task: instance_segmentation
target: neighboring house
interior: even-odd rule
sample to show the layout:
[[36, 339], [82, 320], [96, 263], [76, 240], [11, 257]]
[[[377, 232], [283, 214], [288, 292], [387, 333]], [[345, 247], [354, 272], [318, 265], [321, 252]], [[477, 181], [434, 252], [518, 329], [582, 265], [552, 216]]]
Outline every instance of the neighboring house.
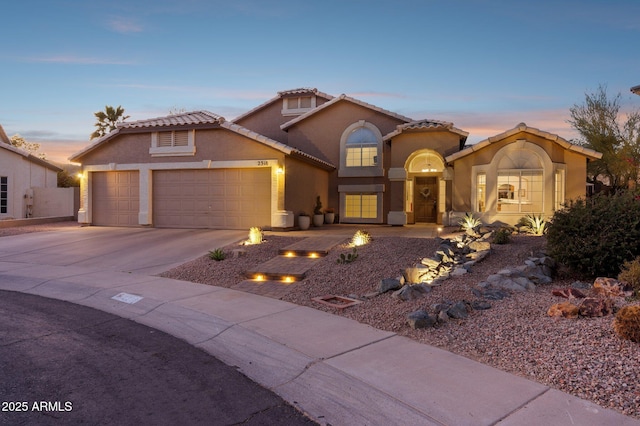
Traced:
[[513, 223], [527, 213], [551, 215], [564, 201], [585, 195], [587, 160], [600, 158], [601, 154], [571, 144], [558, 136], [522, 125], [465, 149], [468, 134], [447, 121], [415, 120], [344, 95], [334, 97], [314, 89], [296, 89], [283, 92], [230, 122], [211, 112], [199, 111], [119, 124], [116, 129], [69, 158], [83, 165], [79, 222], [99, 225], [216, 228], [247, 228], [253, 226], [276, 229], [292, 228], [300, 212], [311, 213], [318, 195], [325, 208], [335, 208], [341, 223], [383, 224], [400, 225], [424, 222], [448, 224], [466, 212], [475, 212], [489, 221], [498, 220]]
[[41, 188], [57, 188], [57, 173], [62, 169], [21, 149], [14, 147], [0, 125], [0, 219], [17, 219], [34, 217], [34, 190]]

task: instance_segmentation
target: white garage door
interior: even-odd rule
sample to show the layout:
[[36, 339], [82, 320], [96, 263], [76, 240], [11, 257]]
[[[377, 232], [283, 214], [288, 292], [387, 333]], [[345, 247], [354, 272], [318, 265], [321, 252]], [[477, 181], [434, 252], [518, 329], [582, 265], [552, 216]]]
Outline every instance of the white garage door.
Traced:
[[138, 226], [139, 196], [139, 173], [136, 171], [114, 171], [112, 172], [96, 172], [92, 173], [92, 220], [93, 225], [116, 226]]
[[271, 168], [260, 168], [258, 169], [223, 169], [155, 171], [153, 175], [153, 203], [154, 227], [237, 229], [247, 229], [254, 226], [269, 227], [271, 215]]

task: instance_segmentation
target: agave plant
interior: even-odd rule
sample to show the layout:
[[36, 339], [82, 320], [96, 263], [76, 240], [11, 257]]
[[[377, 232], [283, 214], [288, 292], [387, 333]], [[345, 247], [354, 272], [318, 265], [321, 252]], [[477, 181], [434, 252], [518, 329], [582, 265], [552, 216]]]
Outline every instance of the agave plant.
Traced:
[[459, 225], [465, 230], [471, 229], [482, 225], [482, 221], [479, 219], [474, 217], [472, 213], [469, 212], [465, 214], [465, 216], [459, 221]]
[[546, 221], [542, 215], [527, 215], [525, 219], [526, 226], [529, 231], [533, 234], [539, 236], [544, 234], [546, 227]]

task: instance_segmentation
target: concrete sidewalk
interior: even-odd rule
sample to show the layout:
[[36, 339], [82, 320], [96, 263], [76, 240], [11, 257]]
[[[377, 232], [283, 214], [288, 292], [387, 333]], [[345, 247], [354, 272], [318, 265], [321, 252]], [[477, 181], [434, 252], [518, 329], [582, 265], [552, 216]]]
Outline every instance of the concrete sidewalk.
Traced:
[[203, 349], [279, 395], [321, 424], [348, 425], [640, 425], [639, 421], [550, 388], [436, 348], [338, 316], [277, 300], [233, 290], [140, 274], [98, 270], [84, 266], [70, 265], [64, 266], [31, 264], [0, 260], [0, 288], [70, 301], [125, 317], [169, 333]]

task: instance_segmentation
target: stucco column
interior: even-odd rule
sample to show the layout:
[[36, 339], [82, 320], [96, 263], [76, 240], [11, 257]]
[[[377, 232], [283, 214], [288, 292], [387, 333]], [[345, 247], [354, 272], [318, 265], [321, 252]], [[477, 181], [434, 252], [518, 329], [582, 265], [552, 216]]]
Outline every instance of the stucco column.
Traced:
[[87, 224], [91, 224], [90, 199], [90, 193], [89, 189], [91, 184], [91, 173], [84, 171], [80, 179], [80, 204], [78, 212], [78, 223]]
[[388, 173], [390, 184], [390, 206], [387, 221], [388, 225], [403, 225], [407, 224], [407, 216], [405, 212], [404, 202], [405, 196], [405, 182], [407, 178], [407, 171], [403, 168], [390, 168]]
[[153, 171], [148, 168], [141, 167], [139, 173], [139, 204], [138, 223], [141, 225], [152, 225], [153, 211]]

